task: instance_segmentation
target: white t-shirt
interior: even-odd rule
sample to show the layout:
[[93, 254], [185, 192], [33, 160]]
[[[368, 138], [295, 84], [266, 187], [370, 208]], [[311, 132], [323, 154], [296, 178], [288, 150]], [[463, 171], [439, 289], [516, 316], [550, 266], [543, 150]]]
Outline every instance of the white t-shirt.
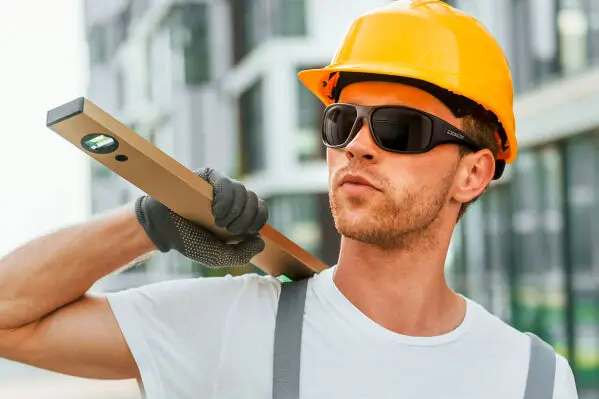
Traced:
[[[413, 337], [395, 333], [375, 323], [349, 302], [333, 283], [331, 268], [315, 276], [308, 284], [302, 340], [300, 391], [301, 399], [331, 398], [474, 399], [519, 399], [523, 397], [527, 375], [530, 343], [529, 337], [506, 324], [476, 303], [468, 299], [465, 319], [454, 331], [436, 337]], [[281, 283], [276, 278], [245, 274], [240, 277], [202, 278], [159, 283], [108, 295], [110, 304], [140, 370], [146, 397], [150, 399], [219, 398], [270, 399], [272, 395], [272, 371], [275, 319]], [[553, 399], [576, 399], [577, 395], [573, 374], [566, 360], [558, 354]]]

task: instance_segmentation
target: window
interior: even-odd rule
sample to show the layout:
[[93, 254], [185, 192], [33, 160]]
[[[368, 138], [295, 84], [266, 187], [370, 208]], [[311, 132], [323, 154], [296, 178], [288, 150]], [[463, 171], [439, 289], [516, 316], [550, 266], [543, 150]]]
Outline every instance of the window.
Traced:
[[561, 58], [560, 60], [564, 75], [575, 73], [583, 69], [587, 66], [588, 54], [588, 20], [585, 11], [579, 1], [575, 0], [563, 1], [558, 14], [558, 33], [560, 42]]
[[305, 7], [305, 0], [279, 0], [276, 2], [277, 8], [274, 20], [277, 24], [276, 34], [282, 36], [302, 36], [306, 34]]
[[180, 4], [173, 7], [167, 20], [171, 31], [171, 39], [176, 49], [182, 52], [184, 63], [184, 73], [186, 85], [195, 85], [205, 83], [210, 78], [210, 51], [208, 17], [208, 8], [206, 4]]
[[272, 197], [268, 199], [269, 215], [272, 226], [287, 236], [308, 251], [314, 254], [318, 250], [319, 243], [321, 239], [321, 232], [317, 218], [317, 204], [315, 196], [309, 195], [291, 195]]
[[511, 187], [508, 183], [503, 183], [484, 194], [480, 200], [483, 207], [484, 221], [483, 227], [484, 231], [484, 244], [487, 249], [485, 253], [485, 261], [488, 277], [488, 286], [487, 293], [489, 297], [488, 303], [490, 311], [505, 321], [511, 320], [513, 307], [511, 291], [513, 270], [510, 268], [511, 264], [510, 254], [511, 244], [511, 206], [510, 201]]
[[563, 169], [563, 158], [560, 150], [555, 144], [538, 149], [539, 170], [541, 178], [541, 227], [542, 233], [541, 254], [544, 270], [540, 273], [543, 279], [541, 284], [544, 288], [543, 292], [544, 312], [548, 329], [544, 338], [562, 355], [568, 356], [567, 306], [566, 299], [567, 293], [566, 289], [565, 254], [565, 239]]
[[306, 34], [306, 20], [305, 0], [230, 0], [233, 24], [234, 52], [234, 59], [237, 64], [242, 58], [257, 46], [265, 41], [278, 36], [298, 36]]
[[117, 47], [127, 40], [129, 36], [128, 34], [131, 21], [131, 12], [132, 10], [130, 2], [127, 2], [125, 6], [117, 15], [114, 22], [115, 26], [115, 30], [117, 35], [116, 43]]
[[240, 147], [241, 166], [243, 174], [252, 173], [265, 168], [264, 143], [264, 130], [262, 90], [262, 81], [258, 79], [246, 92], [242, 94], [239, 100], [239, 105], [240, 129], [239, 133], [241, 149]]
[[591, 390], [599, 390], [599, 364], [596, 360], [599, 356], [599, 296], [597, 288], [597, 272], [599, 261], [597, 245], [599, 238], [598, 232], [599, 216], [599, 166], [597, 161], [599, 152], [597, 140], [590, 137], [578, 137], [570, 140], [566, 146], [566, 185], [568, 205], [568, 223], [569, 269], [572, 279], [572, 310], [574, 349], [573, 362], [581, 397]]
[[517, 91], [521, 91], [533, 88], [538, 84], [553, 78], [559, 73], [558, 48], [556, 33], [556, 11], [557, 5], [555, 0], [513, 0], [512, 17], [513, 34], [511, 43], [514, 48], [512, 61], [515, 87]]
[[245, 22], [245, 9], [243, 1], [231, 0], [230, 4], [232, 27], [233, 25], [233, 54], [234, 62], [237, 63], [242, 59], [247, 52], [247, 48], [245, 30], [246, 23]]
[[467, 285], [468, 294], [484, 306], [488, 308], [490, 300], [488, 293], [489, 279], [488, 270], [488, 266], [485, 262], [485, 257], [488, 249], [484, 244], [485, 239], [484, 224], [484, 216], [482, 202], [476, 202], [469, 207], [467, 213], [462, 221], [464, 230], [464, 240], [465, 246], [464, 250], [465, 264], [465, 277]]
[[103, 24], [99, 24], [91, 27], [89, 36], [88, 43], [90, 54], [90, 62], [92, 65], [96, 65], [105, 63], [108, 59], [108, 54], [106, 28]]
[[563, 75], [575, 74], [584, 70], [594, 63], [599, 62], [599, 3], [595, 1], [581, 0], [512, 0], [511, 28], [513, 32], [511, 42], [513, 49], [511, 62], [515, 88], [519, 91], [526, 90]]
[[[326, 148], [322, 143], [320, 133], [320, 119], [325, 107], [323, 103], [312, 93], [296, 78], [297, 85], [298, 127], [296, 141], [297, 145], [298, 157], [300, 162], [326, 158]], [[310, 67], [300, 67], [296, 72], [306, 69], [310, 69]]]
[[256, 44], [265, 39], [268, 35], [268, 24], [266, 20], [267, 13], [265, 0], [231, 0], [231, 8], [233, 15], [232, 17], [234, 29], [234, 58], [236, 63], [240, 61], [248, 53], [253, 49]]
[[449, 286], [454, 290], [464, 295], [469, 295], [466, 274], [466, 262], [465, 251], [466, 247], [465, 240], [465, 225], [463, 221], [460, 221], [455, 228], [450, 244], [445, 266], [445, 273]]
[[328, 203], [328, 193], [312, 193], [308, 194], [291, 194], [272, 197], [267, 199], [269, 211], [269, 224], [328, 265], [336, 264], [338, 257], [340, 237], [335, 228], [333, 220]]
[[90, 53], [90, 61], [91, 65], [105, 64], [111, 58], [112, 58], [122, 44], [128, 37], [128, 31], [131, 20], [131, 8], [129, 3], [126, 7], [106, 21], [99, 22], [92, 26], [89, 32], [88, 41], [88, 45]]
[[589, 21], [589, 50], [590, 62], [595, 65], [599, 63], [599, 2], [595, 1], [590, 1], [586, 3], [588, 7], [587, 14]]
[[550, 342], [550, 334], [545, 304], [547, 267], [547, 260], [543, 250], [542, 201], [542, 177], [538, 153], [531, 151], [521, 151], [518, 161], [514, 165], [512, 206], [513, 212], [513, 261], [514, 307], [513, 322], [515, 327], [521, 330], [531, 331]]

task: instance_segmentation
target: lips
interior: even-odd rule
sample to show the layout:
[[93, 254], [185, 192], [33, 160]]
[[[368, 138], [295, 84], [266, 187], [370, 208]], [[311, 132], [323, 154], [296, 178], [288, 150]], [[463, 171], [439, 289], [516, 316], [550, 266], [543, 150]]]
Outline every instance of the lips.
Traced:
[[340, 184], [338, 185], [342, 186], [347, 183], [366, 186], [379, 190], [374, 184], [367, 179], [363, 177], [358, 175], [346, 174], [341, 180]]

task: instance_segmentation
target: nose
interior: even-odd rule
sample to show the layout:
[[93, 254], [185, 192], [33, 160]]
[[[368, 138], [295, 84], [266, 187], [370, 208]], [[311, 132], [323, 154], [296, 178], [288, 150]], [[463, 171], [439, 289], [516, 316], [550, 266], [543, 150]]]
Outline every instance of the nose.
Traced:
[[362, 120], [360, 129], [349, 144], [345, 148], [345, 154], [349, 161], [355, 158], [373, 161], [381, 151], [374, 141], [367, 123], [363, 120]]

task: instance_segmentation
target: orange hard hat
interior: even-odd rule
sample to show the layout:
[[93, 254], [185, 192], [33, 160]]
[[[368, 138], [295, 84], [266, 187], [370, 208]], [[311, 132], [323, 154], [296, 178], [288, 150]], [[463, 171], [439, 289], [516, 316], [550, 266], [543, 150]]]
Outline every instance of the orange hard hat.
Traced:
[[351, 26], [330, 65], [320, 69], [302, 70], [298, 76], [305, 86], [327, 106], [335, 101], [335, 87], [341, 73], [361, 73], [391, 76], [426, 82], [468, 99], [493, 113], [500, 125], [498, 160], [503, 160], [502, 164], [514, 162], [517, 152], [513, 106], [513, 86], [508, 62], [500, 46], [489, 32], [473, 17], [439, 0], [399, 0], [360, 16]]

